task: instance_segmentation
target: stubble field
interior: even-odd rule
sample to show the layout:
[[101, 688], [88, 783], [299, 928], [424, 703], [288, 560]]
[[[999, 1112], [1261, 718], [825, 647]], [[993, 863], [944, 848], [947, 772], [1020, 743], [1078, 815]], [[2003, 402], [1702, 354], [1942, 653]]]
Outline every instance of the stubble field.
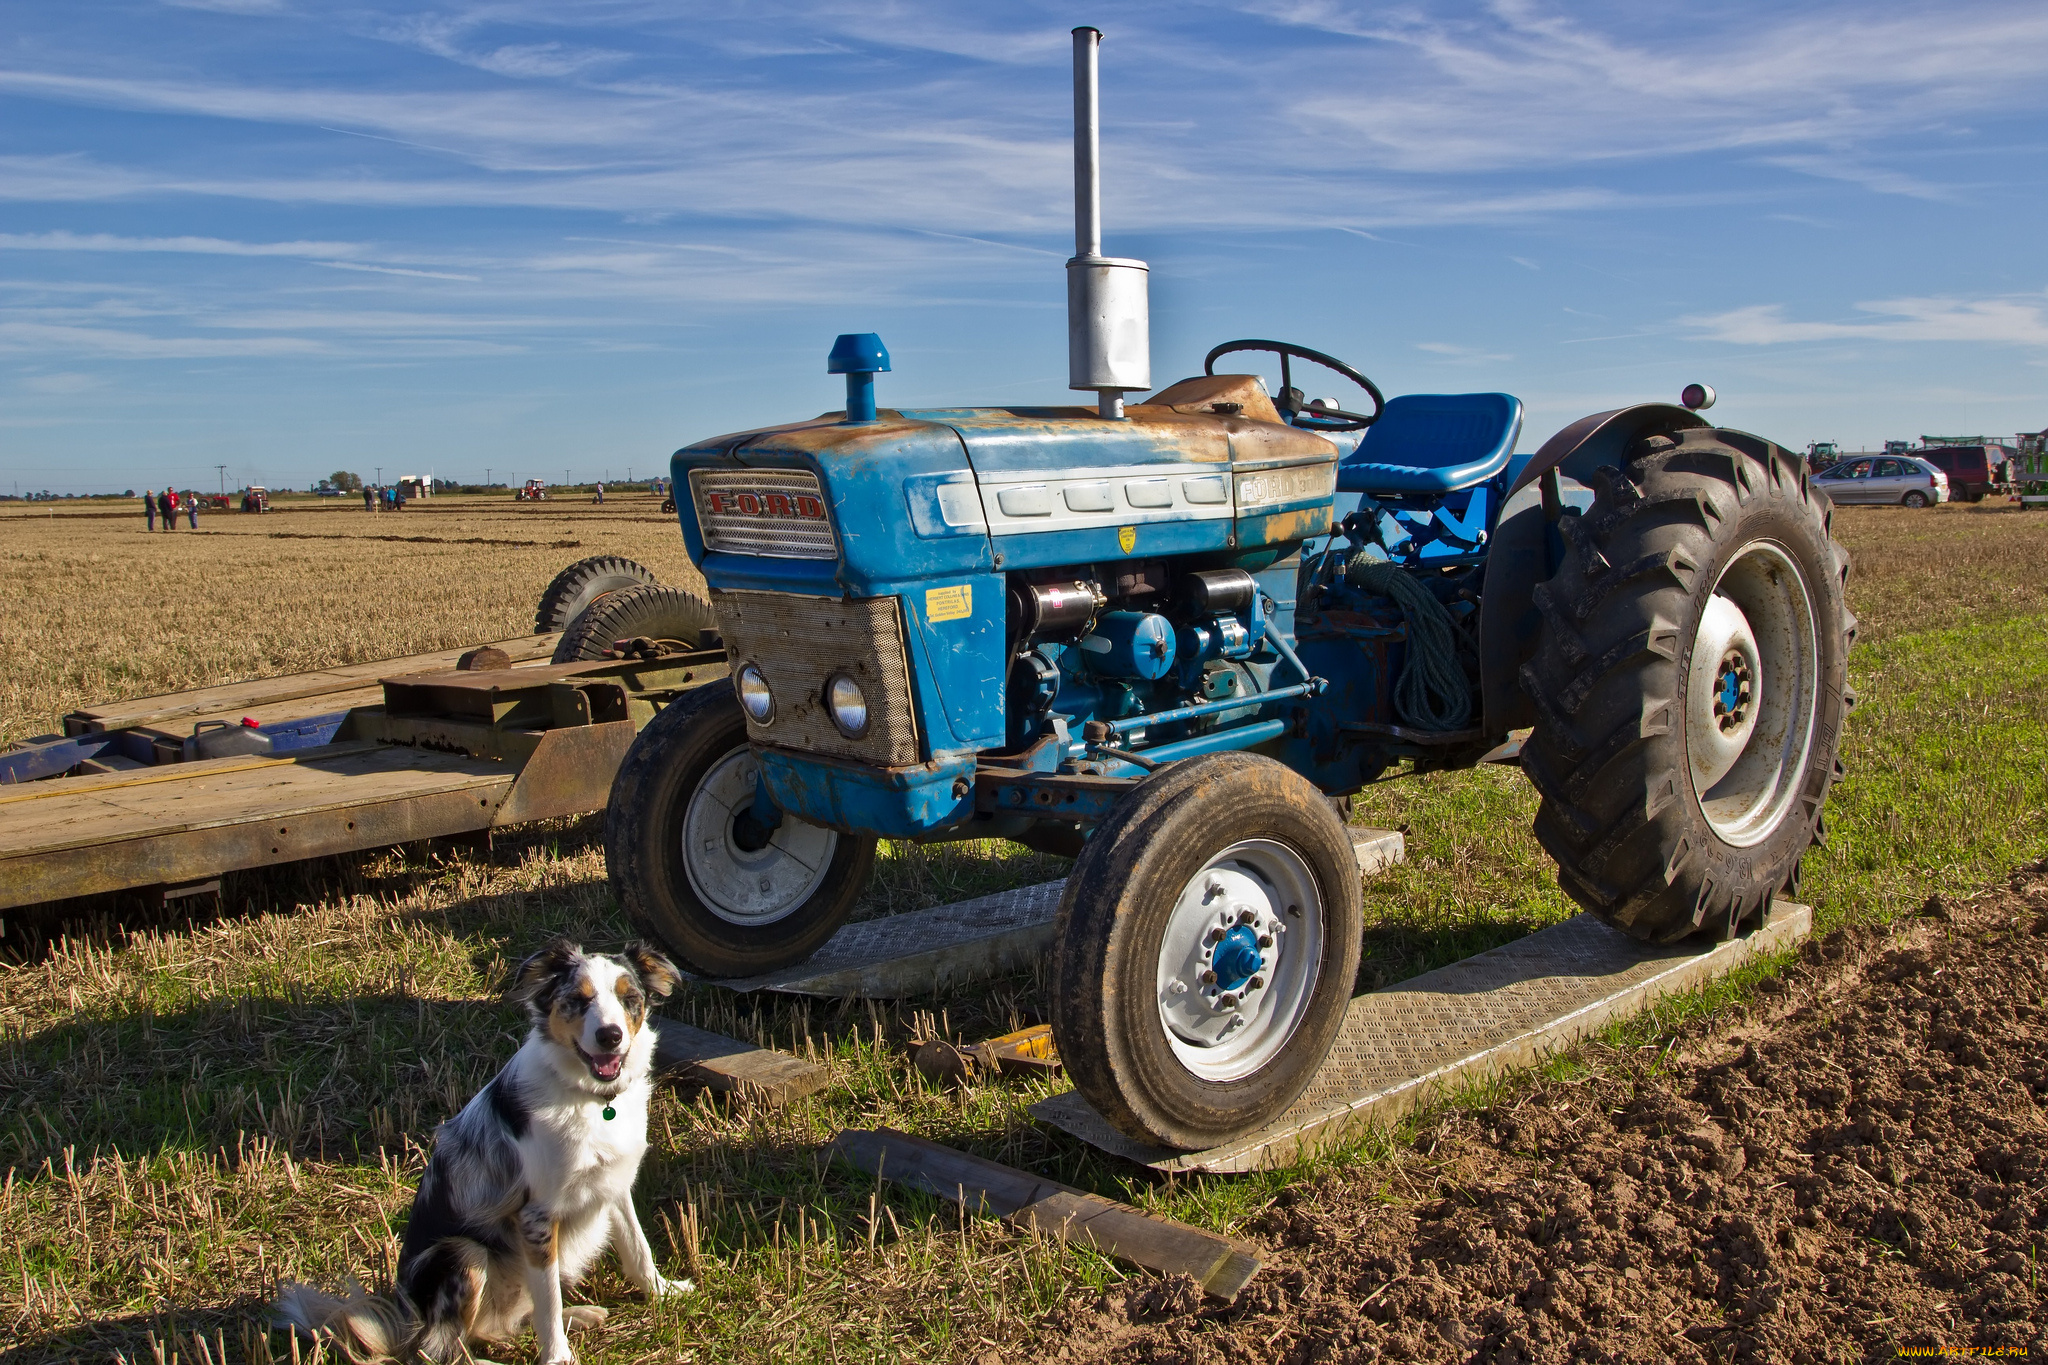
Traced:
[[[1675, 1096], [1650, 1126], [1698, 1128], [1701, 1079], [1739, 1036], [1782, 1070], [1814, 1043], [1786, 999], [1855, 1011], [1848, 972], [1900, 953], [1957, 952], [1950, 975], [2008, 973], [1905, 1038], [1929, 1047], [1998, 1008], [2043, 1008], [2023, 911], [1918, 916], [1932, 895], [1956, 903], [2048, 851], [2048, 520], [1987, 505], [1838, 511], [1862, 632], [1830, 845], [1808, 858], [1806, 886], [1828, 940], [1782, 979], [1778, 963], [1608, 1034], [1528, 1080], [1490, 1088], [1300, 1168], [1259, 1177], [1155, 1183], [1030, 1123], [1023, 1109], [1046, 1090], [1012, 1081], [943, 1088], [906, 1067], [899, 1050], [917, 1009], [972, 1038], [1040, 1017], [1039, 982], [1027, 975], [897, 1009], [685, 997], [679, 1016], [827, 1060], [835, 1086], [781, 1112], [667, 1092], [658, 1101], [640, 1205], [670, 1275], [695, 1265], [701, 1292], [677, 1304], [642, 1305], [609, 1269], [585, 1287], [613, 1318], [577, 1345], [585, 1361], [1013, 1358], [1037, 1350], [1074, 1359], [1567, 1359], [1573, 1333], [1620, 1359], [1866, 1358], [1905, 1344], [1962, 1344], [2048, 1313], [2028, 1271], [2048, 1244], [2048, 1187], [2037, 1164], [1972, 1177], [2004, 1188], [1977, 1238], [1952, 1214], [1936, 1248], [1904, 1219], [1835, 1210], [1821, 1195], [1788, 1211], [1727, 1188], [1641, 1186], [1674, 1210], [1672, 1266], [1557, 1263], [1635, 1317], [1625, 1286], [1668, 1273], [1689, 1287], [1656, 1298], [1651, 1322], [1604, 1321], [1559, 1298], [1546, 1320], [1507, 1251], [1486, 1283], [1453, 1268], [1491, 1263], [1445, 1235], [1509, 1237], [1506, 1204], [1540, 1209], [1551, 1163], [1612, 1161], [1599, 1116]], [[495, 1000], [508, 964], [553, 930], [608, 948], [631, 934], [607, 893], [595, 820], [530, 827], [492, 853], [438, 845], [330, 860], [231, 880], [228, 913], [205, 921], [123, 926], [9, 919], [0, 951], [0, 1350], [9, 1360], [289, 1358], [262, 1313], [280, 1278], [385, 1283], [431, 1129], [491, 1075], [516, 1041], [517, 1015]], [[81, 704], [524, 634], [540, 589], [564, 563], [595, 553], [625, 553], [677, 584], [693, 580], [673, 524], [648, 498], [522, 505], [499, 497], [369, 516], [356, 504], [287, 504], [266, 517], [202, 513], [199, 532], [146, 533], [139, 515], [0, 509], [0, 743], [44, 732]], [[1367, 987], [1397, 980], [1569, 916], [1529, 827], [1535, 797], [1509, 768], [1369, 788], [1356, 819], [1409, 831], [1410, 862], [1367, 881]], [[1238, 1309], [1218, 1312], [1088, 1253], [1020, 1240], [1001, 1227], [818, 1161], [815, 1148], [838, 1129], [888, 1123], [1267, 1245], [1273, 1260]], [[886, 913], [1064, 874], [1064, 863], [1004, 846], [887, 849], [862, 913]], [[2045, 1142], [2039, 1077], [2011, 1091], [2009, 1047], [1934, 1085], [1988, 1087], [2008, 1143]], [[1738, 1216], [1795, 1230], [1784, 1266], [1699, 1275], [1719, 1223]], [[1872, 1167], [1904, 1194], [1942, 1160]], [[2019, 1286], [2001, 1298], [1928, 1287], [1943, 1276]], [[1782, 1145], [1824, 1149], [1831, 1109]], [[1559, 1237], [1516, 1224], [1513, 1236], [1548, 1249]], [[1488, 1326], [1494, 1299], [1523, 1317]]]

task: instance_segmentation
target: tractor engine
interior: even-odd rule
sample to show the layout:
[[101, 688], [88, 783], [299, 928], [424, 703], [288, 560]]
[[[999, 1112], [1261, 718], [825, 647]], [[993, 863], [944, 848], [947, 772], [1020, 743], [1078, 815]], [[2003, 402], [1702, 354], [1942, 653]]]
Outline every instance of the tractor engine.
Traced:
[[[1273, 704], [1271, 693], [1304, 696], [1308, 677], [1289, 656], [1300, 544], [1330, 531], [1338, 447], [1319, 435], [1286, 425], [1256, 377], [1217, 375], [1183, 381], [1106, 423], [1090, 408], [863, 410], [858, 400], [815, 421], [714, 439], [678, 451], [672, 470], [690, 505], [679, 519], [709, 586], [768, 799], [799, 819], [898, 839], [1014, 834], [1015, 821], [974, 820], [977, 758], [1043, 773], [1090, 760], [1092, 751], [1146, 755], [1132, 771], [1216, 747], [1247, 748], [1248, 735], [1214, 742]], [[843, 338], [842, 351], [868, 380], [888, 363], [877, 338]], [[1274, 716], [1261, 740], [1277, 740], [1289, 726]]]

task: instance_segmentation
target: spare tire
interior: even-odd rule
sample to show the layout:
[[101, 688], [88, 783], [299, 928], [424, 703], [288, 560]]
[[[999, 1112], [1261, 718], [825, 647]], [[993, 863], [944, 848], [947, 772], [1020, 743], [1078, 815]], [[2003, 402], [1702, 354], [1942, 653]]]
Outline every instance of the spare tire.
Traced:
[[612, 555], [601, 555], [587, 558], [570, 565], [559, 573], [543, 592], [538, 603], [534, 631], [537, 635], [565, 631], [575, 619], [604, 595], [632, 586], [657, 584], [658, 580], [650, 570], [628, 558]]
[[575, 618], [563, 633], [551, 657], [555, 664], [605, 659], [617, 641], [645, 637], [658, 642], [669, 641], [691, 649], [708, 648], [716, 638], [717, 624], [714, 608], [702, 597], [683, 589], [666, 585], [639, 584], [606, 594]]
[[1844, 672], [1856, 625], [1843, 596], [1849, 556], [1830, 537], [1831, 506], [1793, 454], [1734, 430], [1693, 430], [1644, 438], [1630, 448], [1625, 467], [1596, 470], [1593, 506], [1558, 523], [1568, 550], [1555, 577], [1534, 590], [1542, 622], [1539, 647], [1519, 677], [1539, 716], [1520, 766], [1543, 797], [1534, 832], [1558, 863], [1560, 887], [1595, 915], [1640, 939], [1667, 944], [1700, 932], [1730, 936], [1768, 915], [1773, 896], [1796, 888], [1801, 856], [1819, 837], [1849, 695]]

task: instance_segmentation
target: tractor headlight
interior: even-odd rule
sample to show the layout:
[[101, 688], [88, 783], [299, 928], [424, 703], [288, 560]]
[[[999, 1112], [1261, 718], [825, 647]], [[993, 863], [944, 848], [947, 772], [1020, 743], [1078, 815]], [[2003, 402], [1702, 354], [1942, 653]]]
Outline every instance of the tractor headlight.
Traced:
[[765, 678], [755, 664], [747, 663], [739, 670], [736, 680], [737, 691], [743, 708], [750, 719], [757, 724], [766, 725], [772, 720], [774, 709], [773, 697]]
[[859, 739], [865, 735], [869, 727], [869, 709], [864, 693], [857, 683], [847, 674], [837, 673], [828, 679], [825, 689], [825, 699], [828, 712], [835, 726], [849, 739]]

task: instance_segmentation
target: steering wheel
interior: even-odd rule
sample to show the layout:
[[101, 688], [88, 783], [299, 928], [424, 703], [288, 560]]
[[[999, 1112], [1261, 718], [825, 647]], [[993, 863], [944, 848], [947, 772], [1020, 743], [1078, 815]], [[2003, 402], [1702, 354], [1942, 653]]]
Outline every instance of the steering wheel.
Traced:
[[[1300, 346], [1268, 340], [1250, 339], [1227, 342], [1212, 349], [1205, 358], [1205, 375], [1214, 375], [1216, 359], [1235, 352], [1262, 351], [1275, 353], [1280, 357], [1282, 388], [1274, 403], [1285, 421], [1300, 428], [1316, 431], [1346, 431], [1366, 428], [1378, 419], [1386, 401], [1378, 387], [1365, 375], [1331, 356]], [[1295, 357], [1330, 369], [1364, 389], [1375, 402], [1370, 416], [1332, 408], [1309, 407], [1305, 402], [1303, 392], [1292, 385], [1290, 360]]]

